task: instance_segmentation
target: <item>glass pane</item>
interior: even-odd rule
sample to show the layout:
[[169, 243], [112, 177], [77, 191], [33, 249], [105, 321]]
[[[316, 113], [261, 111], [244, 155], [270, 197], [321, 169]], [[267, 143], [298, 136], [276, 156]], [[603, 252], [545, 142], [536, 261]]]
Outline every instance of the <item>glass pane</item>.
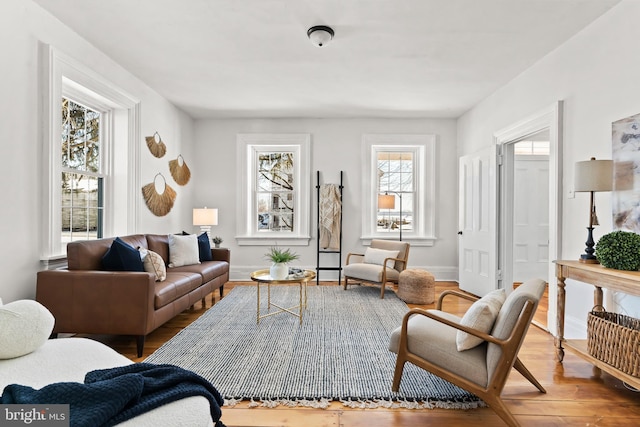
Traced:
[[[399, 233], [401, 226], [403, 231], [413, 231], [414, 193], [414, 175], [415, 165], [413, 152], [379, 151], [377, 155], [377, 162], [379, 178], [379, 194], [393, 195], [395, 203], [392, 209], [377, 209], [376, 220], [376, 228], [377, 232]], [[400, 205], [400, 196], [402, 196], [402, 211]]]
[[263, 152], [258, 155], [256, 192], [257, 214], [257, 229], [263, 231], [293, 231], [294, 191], [294, 158], [292, 152]]
[[62, 207], [67, 207], [71, 206], [72, 192], [71, 186], [72, 184], [72, 179], [71, 174], [65, 173], [63, 171], [61, 181], [62, 185], [61, 194], [62, 197], [61, 204]]
[[62, 98], [62, 109], [61, 113], [62, 117], [61, 140], [62, 166], [69, 168], [80, 170], [88, 170], [92, 172], [100, 172], [100, 113], [76, 103], [66, 98]]

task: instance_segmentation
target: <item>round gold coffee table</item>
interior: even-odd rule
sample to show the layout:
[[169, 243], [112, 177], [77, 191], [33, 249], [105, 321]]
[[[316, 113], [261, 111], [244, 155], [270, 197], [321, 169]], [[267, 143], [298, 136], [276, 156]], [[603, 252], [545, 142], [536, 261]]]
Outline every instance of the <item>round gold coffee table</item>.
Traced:
[[[270, 275], [269, 269], [264, 269], [255, 271], [251, 273], [251, 279], [256, 282], [257, 288], [257, 323], [260, 324], [260, 319], [277, 314], [285, 312], [290, 314], [299, 318], [300, 325], [303, 319], [303, 312], [307, 304], [307, 284], [316, 277], [316, 272], [309, 270], [303, 270], [303, 274], [294, 276], [290, 275], [283, 279], [273, 279]], [[296, 306], [285, 308], [271, 302], [271, 285], [284, 284], [294, 284], [299, 283], [299, 304]], [[264, 315], [260, 315], [260, 284], [267, 284], [268, 313]], [[280, 310], [277, 311], [270, 311], [272, 305]], [[292, 310], [298, 309], [297, 313]]]

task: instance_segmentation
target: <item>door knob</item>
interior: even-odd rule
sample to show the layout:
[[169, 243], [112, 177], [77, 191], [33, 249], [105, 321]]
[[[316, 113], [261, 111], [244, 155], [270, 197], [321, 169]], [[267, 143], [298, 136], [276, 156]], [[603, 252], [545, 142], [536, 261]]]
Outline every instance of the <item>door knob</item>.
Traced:
[[459, 235], [463, 235], [463, 231], [458, 231], [457, 235], [458, 234]]

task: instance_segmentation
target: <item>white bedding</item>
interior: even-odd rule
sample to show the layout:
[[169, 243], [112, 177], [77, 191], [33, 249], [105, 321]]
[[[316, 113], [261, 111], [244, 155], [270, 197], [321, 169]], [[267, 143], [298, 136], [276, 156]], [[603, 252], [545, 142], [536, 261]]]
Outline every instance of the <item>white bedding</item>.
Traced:
[[[51, 383], [58, 382], [84, 382], [85, 374], [92, 370], [109, 368], [131, 364], [130, 360], [101, 343], [85, 338], [60, 338], [48, 341], [37, 350], [24, 356], [12, 359], [0, 360], [0, 391], [10, 384], [20, 384], [39, 389]], [[199, 396], [186, 398], [160, 407], [120, 424], [121, 426], [134, 427], [212, 426], [213, 422], [210, 414], [208, 399]]]

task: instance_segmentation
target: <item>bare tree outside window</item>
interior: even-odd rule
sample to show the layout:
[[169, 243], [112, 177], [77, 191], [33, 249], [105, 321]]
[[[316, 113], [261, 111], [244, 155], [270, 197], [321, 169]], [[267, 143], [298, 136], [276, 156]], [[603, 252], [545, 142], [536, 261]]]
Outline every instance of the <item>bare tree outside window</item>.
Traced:
[[78, 240], [102, 238], [104, 204], [103, 197], [103, 177], [101, 173], [101, 146], [100, 135], [101, 117], [100, 113], [63, 97], [61, 105], [62, 122], [61, 137], [61, 157], [62, 173], [61, 177], [62, 201], [62, 243]]
[[258, 155], [256, 192], [257, 220], [257, 231], [293, 232], [295, 199], [294, 190], [294, 152], [262, 152]]

